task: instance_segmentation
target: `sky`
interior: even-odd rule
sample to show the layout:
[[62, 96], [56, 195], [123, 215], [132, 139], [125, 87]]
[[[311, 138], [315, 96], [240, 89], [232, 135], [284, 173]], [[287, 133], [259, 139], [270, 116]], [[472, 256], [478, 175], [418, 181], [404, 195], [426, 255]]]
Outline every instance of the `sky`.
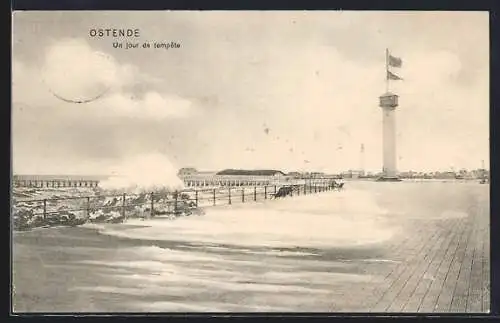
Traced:
[[[103, 174], [114, 171], [132, 160], [141, 160], [131, 171], [139, 173], [154, 167], [194, 167], [200, 170], [217, 170], [227, 168], [269, 168], [287, 171], [317, 171], [332, 172], [362, 168], [374, 172], [382, 170], [382, 112], [377, 99], [385, 90], [385, 49], [403, 60], [403, 67], [391, 70], [404, 79], [390, 83], [390, 90], [400, 96], [396, 111], [397, 161], [399, 170], [425, 171], [480, 168], [482, 160], [489, 161], [489, 18], [487, 12], [277, 11], [226, 12], [222, 11], [88, 12], [15, 12], [13, 18], [12, 109], [13, 172], [23, 174]], [[90, 37], [90, 30], [107, 28], [139, 29], [139, 38]], [[179, 48], [141, 48], [144, 42], [177, 43]], [[113, 42], [138, 43], [139, 49], [114, 48]], [[63, 100], [92, 100], [86, 103], [67, 102]]]

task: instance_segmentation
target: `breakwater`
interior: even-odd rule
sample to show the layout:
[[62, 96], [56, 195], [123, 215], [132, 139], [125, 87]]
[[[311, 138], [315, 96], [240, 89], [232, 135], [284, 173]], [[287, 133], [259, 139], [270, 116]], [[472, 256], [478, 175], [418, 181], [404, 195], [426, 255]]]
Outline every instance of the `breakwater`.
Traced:
[[274, 198], [313, 194], [335, 189], [335, 183], [331, 181], [316, 185], [303, 184], [242, 187], [218, 187], [207, 189], [186, 189], [179, 191], [162, 191], [134, 194], [125, 193], [117, 194], [97, 194], [90, 196], [77, 196], [39, 199], [20, 199], [13, 202], [12, 209], [12, 215], [14, 219], [14, 229], [25, 230], [37, 227], [55, 225], [78, 225], [87, 222], [123, 222], [130, 218], [140, 218], [165, 217], [174, 218], [180, 216], [188, 216], [194, 213], [198, 213], [200, 208], [221, 205], [228, 205], [261, 201]]

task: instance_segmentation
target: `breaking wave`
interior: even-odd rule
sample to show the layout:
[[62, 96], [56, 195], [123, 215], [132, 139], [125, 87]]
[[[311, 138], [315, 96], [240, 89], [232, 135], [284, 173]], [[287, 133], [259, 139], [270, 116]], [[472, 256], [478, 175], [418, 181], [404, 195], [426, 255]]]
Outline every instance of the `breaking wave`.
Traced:
[[117, 190], [138, 193], [157, 191], [165, 189], [183, 189], [183, 183], [177, 175], [177, 169], [166, 156], [158, 153], [153, 153], [142, 155], [131, 158], [122, 163], [111, 168], [110, 172], [115, 175], [100, 183], [101, 189], [110, 191]]
[[115, 230], [112, 225], [99, 230], [104, 234], [133, 239], [151, 240], [179, 241], [247, 246], [284, 247], [301, 247], [316, 248], [342, 246], [352, 246], [382, 242], [393, 237], [394, 228], [389, 225], [385, 218], [386, 211], [378, 207], [368, 194], [355, 190], [340, 192], [331, 192], [263, 203], [251, 203], [239, 208], [207, 208], [205, 216], [181, 217], [174, 221], [168, 221], [160, 219], [144, 221], [130, 219], [126, 224], [135, 225], [140, 223], [141, 227], [131, 227], [126, 230]]

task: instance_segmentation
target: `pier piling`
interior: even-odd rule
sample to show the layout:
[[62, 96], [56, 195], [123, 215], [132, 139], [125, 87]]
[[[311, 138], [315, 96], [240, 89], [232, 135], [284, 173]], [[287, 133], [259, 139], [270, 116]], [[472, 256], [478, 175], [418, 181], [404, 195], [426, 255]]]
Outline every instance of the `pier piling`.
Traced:
[[46, 215], [47, 211], [46, 208], [47, 204], [47, 200], [45, 198], [43, 201], [43, 219], [46, 220], [47, 214]]
[[86, 211], [87, 212], [86, 217], [87, 221], [90, 217], [90, 197], [87, 197], [86, 200], [87, 200]]
[[126, 215], [125, 207], [126, 199], [126, 193], [123, 193], [122, 200], [122, 216], [124, 219], [125, 221]]
[[150, 216], [151, 218], [154, 217], [154, 192], [151, 192], [151, 205]]

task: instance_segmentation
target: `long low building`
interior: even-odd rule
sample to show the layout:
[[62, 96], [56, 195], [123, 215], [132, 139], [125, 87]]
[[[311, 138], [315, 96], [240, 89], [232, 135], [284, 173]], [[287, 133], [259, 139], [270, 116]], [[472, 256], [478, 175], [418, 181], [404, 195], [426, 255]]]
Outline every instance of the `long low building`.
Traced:
[[202, 175], [190, 175], [183, 178], [182, 179], [187, 187], [196, 187], [219, 186], [254, 186], [275, 185], [281, 183], [285, 180], [284, 178], [280, 180], [272, 177], [260, 176], [249, 176], [241, 175], [237, 176], [229, 175], [214, 175], [210, 176]]
[[312, 184], [324, 182], [325, 178], [307, 179], [298, 179], [277, 170], [237, 170], [229, 169], [218, 172], [197, 172], [193, 169], [189, 167], [189, 171], [184, 172], [180, 171], [178, 176], [183, 180], [185, 187], [221, 187], [228, 186], [232, 187], [245, 186], [258, 186], [311, 183]]
[[258, 171], [248, 170], [233, 170], [229, 169], [218, 172], [198, 172], [190, 168], [190, 171], [184, 174], [180, 172], [179, 176], [187, 187], [201, 187], [224, 186], [254, 186], [275, 185], [287, 179], [285, 174], [283, 172], [274, 170], [262, 170]]

